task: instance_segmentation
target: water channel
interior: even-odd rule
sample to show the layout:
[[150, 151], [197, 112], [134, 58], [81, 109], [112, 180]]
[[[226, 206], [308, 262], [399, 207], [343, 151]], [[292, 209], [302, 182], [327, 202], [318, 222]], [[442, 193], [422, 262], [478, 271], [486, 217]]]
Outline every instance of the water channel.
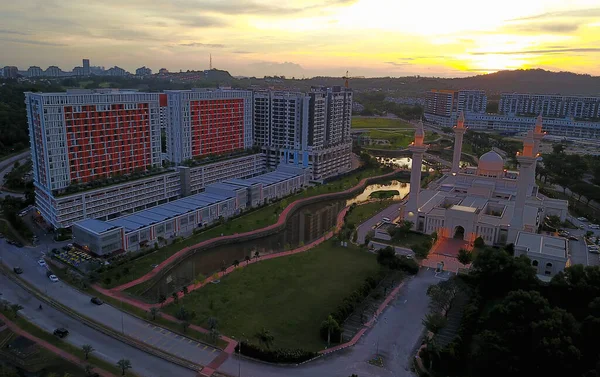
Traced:
[[381, 190], [397, 190], [400, 194], [393, 198], [400, 200], [407, 195], [409, 190], [409, 184], [395, 179], [385, 183], [368, 185], [364, 191], [347, 200], [325, 200], [300, 207], [289, 215], [284, 229], [276, 233], [256, 239], [238, 242], [214, 247], [197, 252], [174, 267], [164, 276], [141, 294], [142, 298], [149, 302], [157, 302], [159, 296], [163, 294], [168, 297], [172, 293], [197, 280], [201, 280], [210, 275], [221, 270], [223, 266], [229, 267], [236, 259], [241, 264], [245, 263], [246, 256], [252, 258], [257, 251], [262, 255], [289, 250], [314, 241], [321, 237], [335, 225], [337, 216], [342, 209], [351, 204], [367, 201], [371, 193]]

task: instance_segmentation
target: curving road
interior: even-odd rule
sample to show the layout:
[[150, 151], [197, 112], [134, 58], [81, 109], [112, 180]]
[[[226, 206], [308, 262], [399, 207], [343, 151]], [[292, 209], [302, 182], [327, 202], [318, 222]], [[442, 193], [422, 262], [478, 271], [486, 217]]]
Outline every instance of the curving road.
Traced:
[[[4, 183], [4, 179], [5, 175], [9, 173], [13, 169], [11, 169], [14, 164], [14, 162], [18, 161], [24, 163], [31, 155], [29, 150], [1, 161], [0, 162], [0, 188]], [[10, 196], [21, 197], [25, 196], [23, 194], [6, 192], [0, 190], [0, 198], [4, 198], [6, 196]]]
[[[97, 306], [90, 302], [91, 296], [83, 293], [62, 282], [51, 283], [46, 276], [46, 268], [38, 266], [37, 261], [42, 253], [36, 248], [19, 248], [6, 244], [4, 240], [0, 240], [0, 257], [4, 264], [12, 268], [16, 266], [23, 267], [24, 273], [18, 276], [33, 285], [47, 296], [85, 316], [107, 327], [173, 355], [200, 365], [206, 365], [216, 357], [221, 351], [184, 337], [128, 314], [108, 304]], [[122, 348], [127, 346], [115, 340]]]
[[24, 307], [18, 314], [51, 334], [56, 328], [63, 327], [68, 329], [70, 334], [63, 340], [77, 347], [87, 344], [94, 346], [93, 355], [115, 365], [117, 361], [123, 358], [129, 359], [132, 363], [133, 371], [139, 375], [151, 377], [163, 377], [174, 376], [191, 377], [196, 376], [194, 372], [143, 352], [89, 327], [55, 309], [44, 304], [42, 311], [38, 309], [41, 302], [5, 276], [0, 274], [0, 298], [10, 302], [19, 304]]

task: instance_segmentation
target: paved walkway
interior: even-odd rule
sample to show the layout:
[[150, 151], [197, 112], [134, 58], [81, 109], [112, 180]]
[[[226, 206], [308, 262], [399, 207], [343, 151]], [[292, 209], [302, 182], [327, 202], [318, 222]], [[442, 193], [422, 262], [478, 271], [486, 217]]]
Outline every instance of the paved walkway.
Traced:
[[[80, 359], [73, 355], [31, 334], [23, 330], [3, 315], [0, 313], [0, 320], [2, 320], [13, 333], [29, 339], [44, 348], [64, 359], [83, 368], [90, 364], [84, 360]], [[94, 367], [93, 371], [104, 377], [116, 377], [115, 375], [98, 367]]]
[[111, 289], [113, 291], [122, 291], [147, 281], [151, 279], [170, 264], [174, 262], [189, 252], [200, 247], [208, 247], [213, 243], [217, 241], [230, 239], [234, 240], [238, 238], [279, 228], [284, 225], [287, 219], [288, 215], [300, 205], [307, 201], [311, 201], [320, 198], [335, 197], [344, 193], [349, 193], [358, 188], [366, 186], [367, 181], [372, 179], [390, 177], [404, 169], [398, 169], [386, 174], [373, 177], [363, 178], [356, 186], [340, 192], [322, 194], [296, 200], [287, 206], [280, 214], [276, 223], [263, 228], [254, 230], [247, 232], [213, 238], [185, 248], [172, 255], [149, 272], [143, 276], [139, 278], [119, 286]]
[[[320, 238], [308, 244], [292, 250], [266, 255], [242, 264], [237, 267], [231, 266], [223, 273], [221, 273], [219, 277], [232, 273], [237, 269], [246, 267], [247, 265], [256, 263], [262, 260], [267, 260], [296, 254], [307, 251], [329, 239], [340, 230], [344, 223], [344, 219], [349, 207], [345, 207], [338, 215], [335, 230], [330, 231]], [[228, 343], [224, 351], [215, 358], [202, 370], [201, 374], [205, 376], [209, 376], [223, 364], [234, 351], [238, 343], [234, 340], [224, 335], [220, 338]], [[116, 289], [108, 290], [98, 286], [93, 287], [103, 294], [109, 296], [149, 312], [149, 309], [158, 305], [150, 304], [137, 300], [133, 298], [124, 296], [122, 292]], [[202, 282], [188, 286], [188, 293], [200, 288], [210, 283], [214, 278], [211, 276]], [[181, 323], [178, 319], [168, 314], [160, 312], [160, 316], [172, 322]], [[190, 325], [191, 328], [202, 333], [209, 333], [208, 330], [196, 325]], [[167, 305], [174, 301], [172, 296], [163, 303]], [[183, 293], [178, 291], [178, 296], [183, 299]]]

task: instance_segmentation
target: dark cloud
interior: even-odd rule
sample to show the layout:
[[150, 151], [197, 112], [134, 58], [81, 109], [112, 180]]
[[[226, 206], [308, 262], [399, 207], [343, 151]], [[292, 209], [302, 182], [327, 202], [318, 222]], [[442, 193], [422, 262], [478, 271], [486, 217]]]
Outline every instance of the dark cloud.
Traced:
[[6, 34], [21, 35], [25, 36], [26, 35], [31, 35], [28, 33], [19, 31], [3, 29], [0, 29], [0, 34]]
[[513, 51], [485, 52], [476, 52], [470, 54], [472, 55], [518, 55], [541, 54], [558, 54], [578, 52], [600, 52], [600, 48], [567, 48], [563, 49], [547, 49], [535, 50]]
[[587, 9], [581, 9], [565, 11], [553, 12], [549, 12], [531, 16], [514, 19], [511, 21], [536, 20], [534, 19], [554, 18], [574, 17], [579, 18], [589, 18], [600, 17], [600, 8], [591, 8]]
[[0, 38], [0, 41], [3, 41], [12, 43], [27, 44], [41, 46], [66, 46], [66, 44], [64, 44], [52, 42], [39, 41], [22, 39], [18, 38]]
[[577, 31], [580, 25], [577, 23], [529, 23], [531, 24], [516, 25], [509, 27], [509, 30], [512, 30], [520, 32], [547, 33], [557, 33], [561, 34], [570, 33]]
[[411, 63], [405, 62], [396, 62], [388, 61], [390, 62], [385, 62], [385, 64], [388, 64], [396, 67], [405, 66], [411, 65]]
[[178, 44], [178, 46], [189, 47], [199, 47], [218, 48], [223, 48], [226, 46], [222, 44], [211, 44], [195, 42], [191, 42], [193, 43], [182, 43]]

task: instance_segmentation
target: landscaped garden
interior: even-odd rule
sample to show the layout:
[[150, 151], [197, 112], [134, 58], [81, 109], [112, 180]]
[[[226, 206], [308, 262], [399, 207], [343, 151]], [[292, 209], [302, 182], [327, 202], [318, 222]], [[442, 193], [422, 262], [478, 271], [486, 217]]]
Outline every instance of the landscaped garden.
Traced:
[[375, 255], [352, 246], [345, 248], [328, 241], [307, 252], [260, 262], [238, 270], [222, 278], [219, 284], [212, 284], [190, 293], [176, 303], [163, 308], [167, 312], [176, 316], [183, 306], [187, 311], [196, 313], [191, 322], [210, 329], [216, 323], [219, 332], [258, 345], [265, 339], [260, 335], [265, 329], [272, 336], [271, 344], [260, 344], [264, 347], [274, 349], [283, 348], [315, 351], [323, 349], [327, 343], [319, 335], [322, 322], [327, 319], [346, 298], [361, 288], [367, 278], [377, 276], [380, 269]]
[[149, 254], [143, 256], [139, 253], [131, 255], [132, 260], [109, 267], [102, 268], [100, 280], [104, 287], [111, 288], [125, 283], [140, 277], [152, 270], [155, 265], [159, 264], [178, 251], [186, 247], [194, 245], [200, 242], [220, 236], [246, 232], [268, 226], [275, 223], [283, 209], [295, 200], [327, 193], [333, 193], [345, 190], [355, 186], [364, 178], [380, 175], [390, 172], [389, 168], [385, 170], [378, 167], [371, 167], [349, 175], [326, 184], [310, 187], [298, 194], [286, 198], [268, 206], [256, 209], [241, 216], [200, 232], [184, 239], [179, 239], [174, 243], [162, 247], [155, 251], [149, 250]]
[[357, 226], [381, 211], [390, 206], [394, 202], [389, 200], [382, 200], [380, 201], [372, 202], [359, 205], [352, 207], [346, 216], [346, 224], [353, 224]]
[[362, 128], [412, 128], [411, 124], [400, 119], [394, 118], [372, 117], [356, 117], [356, 116], [352, 118], [352, 122], [351, 127], [359, 129]]

